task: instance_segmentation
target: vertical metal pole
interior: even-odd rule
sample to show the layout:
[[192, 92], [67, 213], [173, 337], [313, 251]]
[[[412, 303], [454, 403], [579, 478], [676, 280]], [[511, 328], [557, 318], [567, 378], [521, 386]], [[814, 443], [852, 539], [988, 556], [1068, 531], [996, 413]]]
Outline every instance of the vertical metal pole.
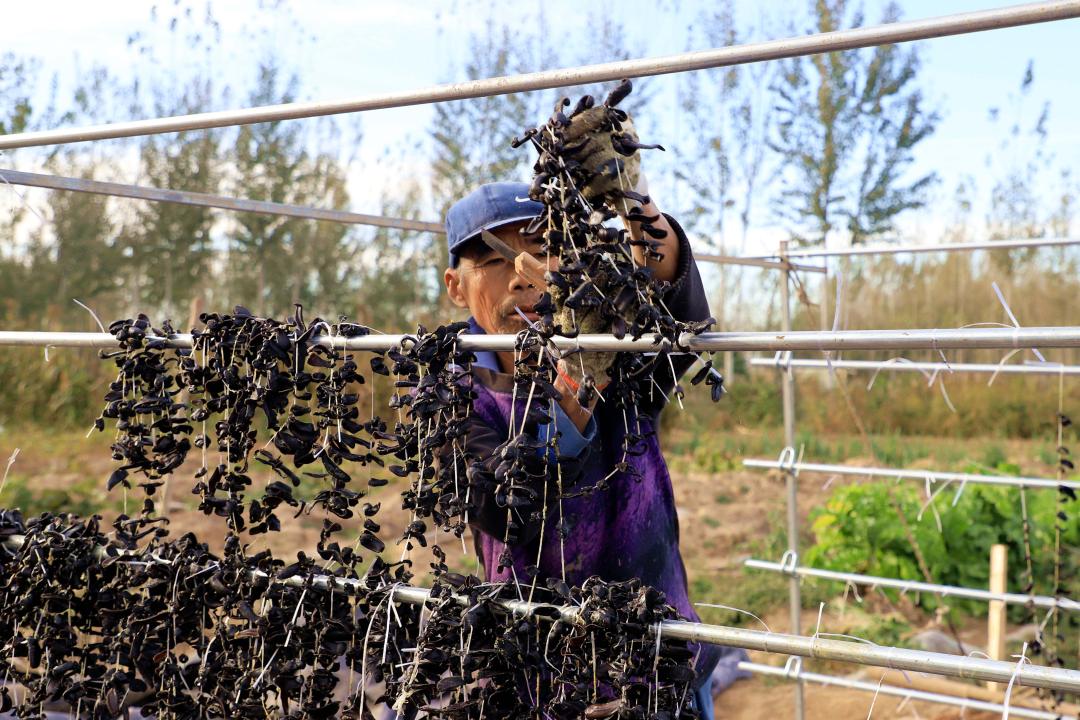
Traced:
[[[791, 368], [784, 368], [781, 375], [784, 432], [784, 442], [787, 447], [795, 448], [795, 397], [794, 374]], [[797, 485], [794, 471], [785, 472], [787, 501], [787, 528], [788, 550], [797, 559], [798, 545]], [[800, 627], [801, 605], [799, 578], [793, 575], [790, 579], [789, 594], [790, 624], [789, 632], [793, 634], [801, 634]], [[786, 266], [782, 272], [780, 293], [782, 329], [786, 333], [791, 332], [790, 284], [790, 267]], [[794, 686], [795, 696], [795, 720], [804, 720], [803, 682], [799, 680]], [[788, 241], [780, 241], [780, 261], [787, 264]]]
[[[825, 332], [832, 329], [829, 319], [829, 291], [828, 258], [823, 258], [823, 264], [826, 270], [821, 276], [822, 289], [821, 289], [820, 312], [820, 329]], [[833, 372], [826, 372], [824, 380], [824, 385], [826, 389], [830, 390], [834, 389]]]
[[[730, 266], [722, 264], [719, 266], [720, 272], [720, 306], [719, 310], [720, 330], [729, 331], [731, 323], [729, 301], [730, 294], [729, 279]], [[734, 351], [724, 352], [723, 363], [724, 384], [729, 387], [734, 380]], [[720, 252], [726, 254], [726, 246], [721, 245]], [[737, 282], [741, 282], [741, 277], [736, 273]]]

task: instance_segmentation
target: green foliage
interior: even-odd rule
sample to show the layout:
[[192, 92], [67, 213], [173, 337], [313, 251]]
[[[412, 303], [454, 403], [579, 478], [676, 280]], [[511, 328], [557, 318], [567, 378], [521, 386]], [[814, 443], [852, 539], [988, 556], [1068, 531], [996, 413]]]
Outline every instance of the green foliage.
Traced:
[[[999, 468], [1007, 463], [1007, 459], [1005, 452], [1000, 443], [991, 443], [986, 445], [980, 461], [983, 466], [989, 468]], [[1018, 468], [1011, 474], [1019, 474]], [[1011, 471], [1002, 470], [1007, 473]]]
[[64, 487], [35, 488], [33, 482], [28, 478], [15, 475], [9, 477], [3, 489], [2, 506], [11, 509], [19, 509], [27, 519], [45, 512], [66, 512], [85, 517], [101, 511], [104, 495], [99, 488], [100, 484], [96, 479], [88, 478]]
[[[954, 507], [952, 491], [941, 492], [932, 503], [940, 520], [940, 531], [932, 508], [922, 509], [925, 502], [919, 489], [909, 484], [890, 486], [877, 482], [838, 487], [823, 507], [811, 513], [815, 543], [804, 556], [807, 566], [918, 581], [925, 581], [897, 512], [905, 516], [936, 583], [977, 588], [988, 587], [990, 546], [1001, 542], [1009, 547], [1009, 591], [1022, 592], [1027, 585], [1019, 488], [969, 484]], [[1027, 492], [1036, 593], [1053, 593], [1054, 534], [1059, 499], [1053, 491]], [[1080, 503], [1073, 501], [1064, 505], [1065, 518], [1062, 522], [1062, 545], [1068, 555], [1080, 542]], [[970, 601], [947, 600], [949, 606], [960, 606], [971, 613], [984, 613], [987, 605]], [[943, 602], [932, 595], [921, 595], [918, 604], [929, 610]], [[1077, 578], [1073, 577], [1073, 589], [1066, 588], [1065, 595], [1075, 595]], [[1076, 558], [1066, 557], [1067, 567]]]
[[0, 107], [4, 108], [0, 113], [0, 135], [18, 133], [27, 130], [32, 116], [31, 89], [33, 85], [33, 79], [37, 72], [37, 63], [29, 59], [19, 57], [9, 52], [0, 55]]
[[[358, 289], [357, 321], [375, 327], [411, 329], [419, 323], [440, 323], [436, 313], [443, 295], [442, 273], [448, 263], [444, 242], [432, 242], [431, 234], [378, 227], [359, 255], [364, 261], [352, 270]], [[409, 182], [393, 197], [388, 195], [383, 198], [380, 215], [410, 219], [422, 219], [422, 193], [418, 182]]]
[[[99, 411], [99, 400], [110, 379], [108, 366], [93, 353], [63, 349], [51, 349], [48, 363], [41, 348], [6, 348], [0, 355], [0, 426], [22, 423], [64, 428], [77, 427], [88, 428]], [[6, 324], [5, 328], [21, 328], [15, 324]]]
[[[276, 314], [287, 313], [296, 302], [310, 306], [316, 301], [335, 304], [330, 313], [351, 312], [353, 284], [348, 273], [357, 253], [347, 240], [347, 226], [337, 223], [316, 223], [306, 220], [251, 213], [240, 213], [229, 237], [230, 247], [228, 276], [231, 294], [245, 299], [257, 313]], [[238, 132], [231, 152], [236, 166], [235, 193], [254, 199], [281, 203], [343, 209], [349, 206], [345, 172], [334, 159], [333, 147], [312, 153], [300, 124], [280, 121], [244, 126]], [[299, 90], [299, 76], [287, 73], [274, 59], [260, 63], [257, 83], [248, 100], [254, 106], [293, 102]]]
[[911, 625], [900, 617], [890, 616], [873, 617], [868, 626], [860, 630], [858, 637], [879, 646], [898, 647], [903, 648], [912, 646], [908, 639], [912, 630]]

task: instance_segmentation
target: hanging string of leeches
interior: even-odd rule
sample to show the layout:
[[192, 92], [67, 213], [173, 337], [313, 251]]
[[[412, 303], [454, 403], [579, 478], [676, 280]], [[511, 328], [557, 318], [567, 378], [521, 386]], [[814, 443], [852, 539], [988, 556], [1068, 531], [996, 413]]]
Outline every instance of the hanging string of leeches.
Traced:
[[[1045, 653], [1049, 664], [1061, 664], [1057, 652], [1057, 645], [1061, 638], [1059, 631], [1059, 613], [1052, 607], [1043, 623], [1033, 622], [1036, 632], [1035, 651]], [[1066, 517], [1064, 510], [1067, 499], [1075, 499], [1073, 492], [1066, 487], [1059, 487], [1056, 505], [1054, 533], [1055, 537], [1054, 575], [1051, 595], [1057, 597], [1061, 594], [1063, 553], [1061, 541], [1062, 525]], [[1035, 580], [1034, 576], [1030, 518], [1027, 505], [1026, 486], [1019, 487], [1022, 521], [1023, 548], [1025, 564], [1024, 572], [1027, 582], [1024, 592], [1031, 595], [1035, 594]], [[1064, 444], [1064, 428], [1071, 425], [1071, 420], [1063, 413], [1064, 393], [1064, 372], [1059, 374], [1059, 401], [1056, 426], [1058, 463], [1057, 472], [1059, 480], [1063, 480], [1068, 469], [1072, 469], [1074, 463], [1068, 458], [1069, 450]], [[1040, 691], [1040, 696], [1048, 697], [1055, 706], [1063, 700], [1063, 693]], [[1044, 629], [1047, 620], [1051, 622], [1052, 642], [1046, 643]], [[810, 309], [812, 304], [804, 292], [799, 292], [800, 301]], [[998, 297], [1012, 318], [1012, 314], [999, 290], [995, 287]], [[1034, 606], [1028, 605], [1030, 620], [1037, 621]], [[908, 537], [918, 557], [921, 553], [913, 537]], [[842, 383], [838, 383], [838, 388], [848, 397]], [[956, 634], [951, 619], [947, 617], [950, 628]], [[849, 409], [854, 412], [853, 404], [849, 402]], [[933, 582], [932, 577], [926, 576], [927, 582]], [[928, 571], [920, 561], [925, 575]], [[793, 272], [793, 277], [797, 277], [799, 273]], [[868, 442], [870, 437], [864, 433]], [[837, 314], [841, 311], [837, 305]], [[927, 502], [932, 503], [933, 497]], [[802, 288], [802, 282], [797, 285]]]
[[[103, 417], [124, 419], [116, 426], [115, 451], [125, 453], [131, 463], [114, 474], [109, 484], [122, 484], [127, 490], [127, 469], [136, 469], [153, 481], [161, 474], [169, 475], [179, 464], [163, 466], [164, 459], [158, 456], [158, 444], [168, 438], [192, 433], [175, 425], [191, 418], [202, 424], [197, 444], [204, 458], [197, 476], [196, 492], [203, 499], [199, 506], [205, 513], [224, 517], [227, 530], [224, 558], [211, 560], [204, 547], [160, 541], [158, 535], [151, 536], [151, 543], [140, 550], [162, 560], [176, 559], [176, 568], [170, 568], [173, 622], [165, 627], [168, 649], [188, 639], [175, 624], [184, 605], [201, 609], [200, 592], [204, 586], [225, 596], [218, 610], [203, 610], [212, 624], [192, 638], [201, 655], [195, 695], [184, 695], [192, 688], [182, 673], [186, 659], [168, 660], [165, 670], [156, 675], [164, 714], [171, 715], [174, 707], [194, 707], [214, 696], [233, 698], [234, 709], [220, 708], [225, 714], [236, 713], [248, 697], [265, 715], [268, 696], [260, 690], [263, 678], [272, 678], [279, 701], [287, 712], [290, 701], [299, 699], [301, 713], [324, 712], [329, 692], [317, 691], [315, 682], [338, 682], [299, 656], [309, 646], [334, 658], [341, 651], [321, 649], [332, 626], [326, 621], [351, 623], [351, 636], [362, 648], [349, 664], [348, 706], [357, 708], [370, 666], [386, 678], [389, 696], [397, 707], [409, 702], [414, 690], [426, 697], [452, 690], [454, 697], [462, 697], [464, 684], [459, 677], [448, 685], [425, 678], [423, 688], [418, 689], [421, 656], [430, 647], [442, 621], [451, 620], [457, 606], [449, 602], [435, 605], [415, 641], [410, 626], [417, 613], [400, 611], [392, 599], [394, 587], [411, 576], [403, 562], [387, 565], [377, 556], [384, 546], [367, 525], [379, 507], [364, 503], [365, 528], [356, 543], [376, 553], [360, 580], [366, 589], [352, 596], [348, 603], [335, 603], [333, 592], [321, 598], [311, 589], [315, 577], [327, 575], [332, 564], [335, 574], [357, 575], [359, 554], [343, 555], [329, 539], [342, 528], [338, 522], [327, 523], [326, 513], [350, 517], [362, 493], [348, 494], [345, 484], [352, 478], [336, 463], [351, 459], [349, 449], [360, 440], [354, 435], [362, 431], [379, 438], [379, 445], [363, 444], [368, 450], [363, 464], [377, 460], [372, 448], [382, 455], [394, 455], [406, 464], [393, 470], [398, 475], [420, 474], [411, 492], [407, 491], [405, 500], [414, 517], [420, 515], [420, 504], [424, 504], [424, 517], [435, 511], [436, 525], [447, 523], [458, 532], [463, 528], [459, 517], [463, 509], [458, 492], [441, 507], [442, 498], [425, 497], [425, 475], [431, 470], [429, 441], [438, 430], [436, 424], [454, 424], [460, 409], [458, 394], [450, 410], [441, 405], [418, 409], [424, 391], [419, 378], [438, 362], [440, 375], [434, 380], [459, 390], [461, 376], [447, 369], [446, 340], [451, 337], [449, 358], [467, 364], [466, 356], [457, 353], [456, 334], [465, 328], [459, 326], [418, 333], [405, 352], [394, 350], [389, 353], [395, 364], [393, 373], [399, 377], [398, 387], [417, 387], [413, 403], [404, 394], [391, 399], [399, 421], [394, 433], [385, 433], [386, 425], [373, 414], [366, 426], [355, 421], [355, 406], [359, 396], [343, 392], [348, 368], [354, 382], [364, 382], [349, 354], [312, 346], [307, 342], [314, 327], [324, 324], [318, 320], [306, 327], [299, 310], [290, 322], [285, 323], [255, 318], [240, 308], [234, 316], [206, 315], [207, 330], [198, 334], [192, 351], [172, 351], [156, 341], [147, 343], [146, 336], [165, 336], [173, 331], [166, 325], [164, 331], [151, 328], [147, 318], [116, 323], [109, 327], [121, 341], [122, 350], [113, 356], [121, 368], [116, 409]], [[245, 528], [242, 509], [248, 508], [252, 522], [258, 520], [262, 530], [248, 524], [248, 533], [275, 531], [279, 528], [273, 512], [285, 498], [289, 505], [300, 506], [298, 514], [323, 504], [324, 520], [318, 548], [327, 563], [322, 569], [299, 553], [297, 563], [279, 570], [284, 564], [265, 551], [249, 556], [240, 544], [240, 534]], [[245, 474], [255, 445], [253, 418], [260, 407], [267, 411], [267, 429], [274, 431], [270, 442], [298, 467], [318, 458], [328, 470], [316, 476], [328, 478], [332, 487], [319, 493], [312, 501], [294, 499], [288, 486], [272, 482], [263, 489], [263, 496], [245, 505], [246, 489], [251, 483]], [[679, 655], [679, 643], [664, 642], [666, 683], [663, 688], [664, 702], [676, 702], [676, 708], [683, 706], [693, 674], [685, 665], [688, 655]], [[603, 590], [604, 613], [615, 619], [605, 630], [605, 653], [618, 652], [618, 647], [611, 645], [625, 635], [624, 622], [619, 620], [629, 598], [620, 585], [591, 582], [590, 588]], [[565, 627], [557, 641], [562, 664], [556, 676], [546, 676], [551, 683], [558, 681], [558, 701], [580, 703], [582, 698], [574, 696], [573, 673], [583, 671], [573, 665], [574, 656], [565, 643], [574, 643], [574, 627]], [[37, 543], [62, 536], [49, 528], [66, 527], [67, 519], [43, 516], [24, 528], [16, 515], [13, 526], [17, 534], [24, 534], [26, 553], [15, 557], [34, 562]], [[662, 597], [644, 587], [637, 597], [642, 603], [647, 624], [672, 616], [670, 607], [657, 607]], [[133, 550], [141, 528], [151, 523], [152, 505], [149, 499], [140, 518], [117, 521], [116, 527], [122, 538], [130, 538]], [[142, 450], [140, 407], [149, 400], [170, 403], [165, 409], [151, 403], [153, 454], [148, 458]], [[219, 672], [223, 662], [236, 661], [236, 668], [256, 677], [252, 685], [229, 686], [224, 696], [212, 690], [232, 682]], [[299, 487], [299, 479], [280, 458], [264, 450], [255, 459]], [[190, 388], [197, 397], [189, 414], [171, 402], [168, 389], [179, 384]], [[223, 418], [213, 426], [219, 461], [212, 476], [205, 459], [211, 437], [206, 431], [208, 421], [215, 415]], [[266, 622], [281, 630], [285, 642], [266, 657], [269, 637], [255, 625]], [[271, 577], [263, 589], [248, 584], [251, 563], [263, 562]], [[488, 685], [469, 690], [474, 697], [479, 693], [482, 714], [485, 701], [507, 681], [496, 674]], [[582, 594], [577, 601], [569, 596], [554, 599], [549, 592], [545, 597], [564, 604], [597, 603], [599, 596], [590, 589], [578, 589]], [[458, 581], [443, 573], [445, 554], [439, 549], [435, 593]], [[493, 632], [502, 632], [502, 619], [487, 625], [470, 625], [468, 648], [472, 649], [474, 632], [480, 626], [491, 642]], [[115, 695], [95, 697], [92, 689], [88, 695], [77, 693], [77, 707], [81, 707], [84, 696], [96, 703], [123, 704]], [[295, 591], [283, 589], [276, 582], [300, 574], [304, 579], [296, 599]], [[368, 332], [356, 325], [331, 326], [330, 334], [350, 336]], [[655, 709], [659, 707], [662, 687], [646, 682], [645, 687]], [[119, 582], [127, 580], [126, 561], [110, 565]], [[123, 633], [114, 633], [110, 643], [112, 656], [122, 651]], [[598, 628], [589, 627], [587, 636], [595, 657], [599, 643]], [[423, 535], [416, 525], [411, 522], [402, 539], [406, 543]], [[50, 557], [94, 558], [94, 553], [59, 551]], [[594, 663], [587, 671], [591, 674], [592, 700], [596, 700], [598, 668]], [[389, 375], [379, 355], [372, 358], [372, 373]], [[325, 373], [300, 371], [305, 364], [330, 368], [329, 379]], [[180, 582], [180, 568], [193, 565], [203, 567]], [[278, 372], [274, 352], [283, 353], [287, 375]], [[358, 664], [361, 678], [355, 694], [352, 690], [351, 675]], [[315, 671], [309, 677], [297, 678], [294, 673], [306, 665]], [[574, 716], [586, 708], [581, 704], [567, 706], [563, 711]], [[98, 594], [78, 597], [81, 604], [93, 606]], [[120, 618], [123, 627], [139, 614], [134, 609]], [[411, 403], [412, 423], [406, 423], [401, 409]], [[560, 506], [564, 494], [558, 467], [556, 473]], [[100, 544], [107, 541], [93, 532], [86, 541]], [[381, 486], [385, 481], [377, 482], [369, 467], [369, 487]], [[638, 691], [623, 684], [623, 702], [630, 702], [626, 693]], [[530, 395], [537, 393], [537, 376], [533, 374]], [[226, 498], [217, 497], [223, 481], [228, 491]], [[500, 716], [500, 712], [488, 705], [488, 717]], [[155, 483], [149, 482], [143, 486], [150, 496]], [[143, 602], [143, 595], [132, 595], [130, 602]], [[43, 616], [38, 616], [34, 633], [41, 629]], [[349, 422], [349, 436], [342, 435], [342, 426]], [[503, 585], [490, 587], [498, 598]], [[237, 582], [238, 595], [225, 582]], [[630, 639], [629, 654], [640, 644]], [[236, 620], [254, 624], [250, 627], [234, 625]], [[290, 670], [283, 670], [282, 662], [295, 663]], [[117, 686], [127, 695], [126, 679]], [[153, 571], [158, 559], [143, 565]], [[267, 359], [259, 354], [268, 349], [274, 351]], [[11, 614], [16, 629], [21, 615]], [[433, 654], [427, 653], [425, 662], [435, 662]], [[300, 420], [314, 410], [310, 422]], [[465, 415], [471, 412], [471, 402], [465, 404]], [[10, 557], [0, 554], [0, 561], [7, 563]], [[530, 636], [540, 637], [538, 625]], [[287, 396], [274, 395], [287, 387]], [[451, 514], [439, 517], [440, 507]], [[659, 653], [651, 664], [658, 669]], [[369, 642], [374, 638], [375, 647], [369, 653]], [[541, 678], [538, 674], [536, 688], [539, 694]], [[397, 674], [401, 668], [412, 671], [402, 675]], [[18, 575], [16, 567], [10, 567], [13, 577]], [[609, 679], [615, 688], [623, 683]], [[520, 598], [520, 586], [515, 582], [514, 587]], [[426, 356], [419, 349], [427, 343]], [[296, 645], [291, 642], [295, 636], [301, 639]], [[226, 570], [232, 580], [224, 581]], [[630, 583], [628, 592], [637, 594]], [[242, 598], [250, 597], [253, 607]], [[547, 356], [541, 346], [540, 358]], [[412, 661], [404, 656], [412, 651]], [[285, 690], [291, 682], [294, 691]], [[396, 445], [382, 445], [385, 440]], [[58, 649], [60, 659], [65, 651]]]
[[[1050, 608], [1042, 622], [1038, 622], [1037, 614], [1033, 605], [1029, 603], [1027, 620], [1035, 627], [1035, 640], [1032, 647], [1033, 653], [1045, 655], [1048, 665], [1061, 665], [1061, 660], [1058, 651], [1058, 643], [1062, 640], [1059, 629], [1059, 614], [1056, 608]], [[1075, 499], [1075, 493], [1063, 485], [1059, 488], [1055, 503], [1054, 526], [1054, 551], [1053, 584], [1050, 595], [1060, 598], [1062, 590], [1062, 571], [1063, 549], [1061, 541], [1062, 525], [1066, 518], [1065, 511], [1066, 499]], [[1064, 480], [1068, 469], [1072, 469], [1073, 464], [1069, 457], [1070, 451], [1064, 444], [1064, 429], [1071, 425], [1071, 419], [1064, 414], [1064, 372], [1059, 374], [1058, 393], [1058, 407], [1055, 426], [1056, 452], [1058, 459], [1056, 473], [1059, 481]], [[1031, 542], [1031, 529], [1025, 487], [1019, 487], [1022, 513], [1023, 549], [1025, 562], [1024, 575], [1027, 583], [1024, 593], [1034, 596], [1035, 588]], [[1063, 693], [1039, 690], [1040, 697], [1051, 702], [1051, 707], [1055, 707], [1064, 700]], [[1049, 621], [1051, 625], [1049, 643], [1044, 629]]]
[[[1062, 543], [1063, 526], [1067, 518], [1065, 510], [1067, 499], [1076, 499], [1075, 493], [1061, 483], [1058, 488], [1054, 518], [1054, 559], [1052, 597], [1062, 597], [1064, 547]], [[1070, 452], [1064, 441], [1064, 432], [1066, 427], [1071, 425], [1071, 420], [1064, 412], [1064, 370], [1058, 375], [1058, 410], [1056, 420], [1056, 433], [1058, 462], [1056, 470], [1059, 482], [1063, 481], [1070, 470], [1074, 469], [1074, 464], [1069, 457]], [[1060, 614], [1052, 607], [1052, 622], [1051, 631], [1053, 642], [1047, 645], [1047, 658], [1049, 665], [1062, 664], [1059, 653], [1060, 643], [1063, 639], [1060, 633]], [[1063, 693], [1056, 692], [1051, 695], [1055, 706], [1064, 700]]]
[[[884, 488], [890, 504], [899, 521], [907, 542], [915, 556], [916, 564], [926, 583], [934, 584], [935, 580], [921, 547], [896, 497], [890, 484], [885, 484]], [[840, 393], [855, 425], [871, 453], [877, 454], [876, 448], [847, 388], [846, 378], [837, 377], [836, 388]], [[945, 624], [958, 647], [964, 647], [959, 631], [949, 612], [944, 612]], [[805, 305], [808, 310], [812, 310], [808, 295], [798, 292], [799, 301]], [[841, 303], [837, 301], [834, 316], [834, 328], [841, 313]], [[791, 270], [791, 276], [797, 276], [799, 271]], [[780, 282], [786, 282], [782, 277]], [[947, 610], [952, 609], [945, 605]]]
[[[1062, 537], [1062, 526], [1065, 516], [1065, 503], [1067, 494], [1063, 485], [1058, 488], [1057, 503], [1057, 511], [1055, 515], [1055, 554], [1053, 587], [1051, 594], [1055, 597], [1059, 597], [1062, 591], [1062, 560], [1063, 556]], [[1059, 375], [1059, 399], [1057, 419], [1057, 448], [1058, 458], [1057, 475], [1060, 482], [1065, 480], [1067, 468], [1071, 469], [1074, 465], [1068, 456], [1070, 452], [1064, 443], [1064, 428], [1068, 419], [1064, 412], [1064, 373], [1063, 368]], [[1053, 630], [1056, 639], [1058, 635], [1058, 619], [1055, 614]]]

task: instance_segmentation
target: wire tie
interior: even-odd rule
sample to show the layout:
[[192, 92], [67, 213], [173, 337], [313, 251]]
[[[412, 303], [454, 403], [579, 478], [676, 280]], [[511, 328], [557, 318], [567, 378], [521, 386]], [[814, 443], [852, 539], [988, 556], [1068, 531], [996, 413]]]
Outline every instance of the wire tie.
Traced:
[[798, 553], [792, 550], [787, 550], [783, 555], [780, 562], [782, 572], [796, 577], [796, 572], [798, 565]]
[[777, 461], [779, 469], [786, 471], [797, 477], [795, 458], [795, 448], [788, 446], [781, 450]]

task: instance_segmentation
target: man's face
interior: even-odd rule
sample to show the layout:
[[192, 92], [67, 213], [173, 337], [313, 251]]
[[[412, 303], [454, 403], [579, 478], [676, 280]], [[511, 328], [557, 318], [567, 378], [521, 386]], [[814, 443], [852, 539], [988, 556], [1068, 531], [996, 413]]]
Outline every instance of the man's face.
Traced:
[[[481, 327], [489, 334], [515, 334], [525, 328], [526, 324], [516, 309], [520, 309], [531, 321], [539, 320], [533, 309], [540, 297], [544, 288], [537, 288], [517, 274], [511, 262], [485, 246], [480, 254], [461, 258], [457, 268], [445, 269], [444, 280], [450, 298], [455, 305], [468, 309]], [[497, 228], [492, 232], [517, 252], [528, 252], [539, 259], [543, 259], [541, 238], [525, 240], [519, 233], [525, 222]]]

